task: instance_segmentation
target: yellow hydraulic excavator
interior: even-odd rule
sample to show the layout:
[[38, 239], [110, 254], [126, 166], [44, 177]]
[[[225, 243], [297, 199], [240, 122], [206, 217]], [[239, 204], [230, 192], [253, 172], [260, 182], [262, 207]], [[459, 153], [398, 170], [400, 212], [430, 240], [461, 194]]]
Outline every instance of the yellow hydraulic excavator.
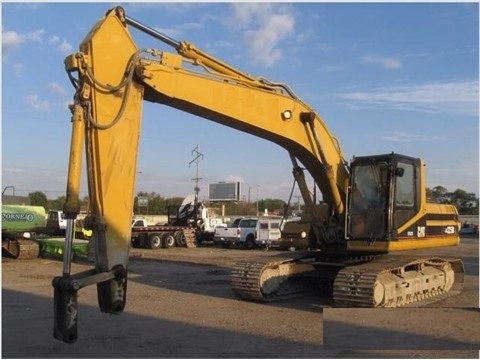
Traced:
[[[72, 129], [66, 200], [64, 212], [68, 220], [62, 276], [54, 277], [54, 337], [70, 344], [77, 340], [77, 293], [83, 286], [97, 284], [99, 306], [102, 312], [120, 314], [125, 307], [128, 264], [138, 145], [141, 125], [142, 103], [146, 101], [168, 106], [271, 141], [283, 147], [290, 154], [294, 178], [298, 184], [306, 207], [305, 215], [300, 221], [285, 223], [281, 242], [305, 241], [309, 250], [292, 252], [238, 263], [232, 271], [231, 288], [242, 299], [269, 301], [300, 294], [313, 289], [322, 281], [331, 283], [335, 306], [394, 307], [462, 288], [464, 268], [460, 259], [422, 258], [392, 254], [398, 251], [459, 245], [458, 216], [454, 206], [427, 203], [424, 164], [420, 159], [395, 153], [355, 157], [349, 162], [344, 160], [339, 144], [322, 119], [286, 85], [244, 73], [199, 50], [192, 43], [176, 41], [126, 16], [123, 7], [111, 8], [94, 26], [80, 45], [80, 51], [65, 58], [66, 70], [76, 90], [72, 109]], [[93, 232], [92, 241], [95, 247], [95, 266], [91, 270], [71, 275], [71, 246], [74, 220], [79, 212], [80, 179], [84, 152], [91, 212], [84, 222]], [[137, 48], [130, 31], [133, 27], [174, 48], [175, 52]], [[304, 179], [304, 169], [311, 175], [323, 195], [324, 204], [316, 204]]]

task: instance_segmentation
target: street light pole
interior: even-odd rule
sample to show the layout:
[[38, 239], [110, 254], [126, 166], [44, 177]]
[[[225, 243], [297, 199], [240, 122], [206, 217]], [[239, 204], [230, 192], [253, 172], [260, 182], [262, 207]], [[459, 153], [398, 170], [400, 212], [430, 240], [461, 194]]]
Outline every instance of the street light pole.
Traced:
[[251, 202], [251, 189], [257, 188], [256, 189], [256, 215], [258, 218], [259, 212], [258, 205], [259, 189], [260, 185], [255, 185], [248, 188], [248, 204], [252, 203]]
[[258, 185], [256, 189], [256, 215], [258, 218], [259, 214], [259, 204], [258, 206], [259, 188], [260, 186]]

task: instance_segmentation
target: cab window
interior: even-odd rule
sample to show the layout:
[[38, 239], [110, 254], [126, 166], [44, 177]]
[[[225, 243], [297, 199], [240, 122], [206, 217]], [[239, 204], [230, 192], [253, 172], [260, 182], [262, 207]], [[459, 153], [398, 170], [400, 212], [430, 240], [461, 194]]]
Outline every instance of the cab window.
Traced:
[[396, 176], [395, 201], [395, 205], [399, 207], [414, 207], [415, 203], [415, 195], [414, 167], [412, 164], [402, 163], [399, 162], [397, 167]]
[[416, 168], [414, 164], [400, 161], [397, 164], [394, 176], [395, 176], [394, 207], [394, 212], [393, 216], [394, 220], [394, 228], [397, 229], [411, 219], [416, 214], [418, 205], [416, 199], [417, 190], [419, 187], [419, 181], [416, 175]]

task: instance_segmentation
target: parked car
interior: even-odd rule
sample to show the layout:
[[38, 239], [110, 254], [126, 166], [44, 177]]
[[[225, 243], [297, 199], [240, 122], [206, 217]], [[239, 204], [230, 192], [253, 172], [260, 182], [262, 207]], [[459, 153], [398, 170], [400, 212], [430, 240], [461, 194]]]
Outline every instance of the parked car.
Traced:
[[462, 225], [462, 226], [459, 232], [459, 234], [463, 235], [470, 234], [479, 234], [479, 230], [478, 225], [473, 224], [466, 222]]

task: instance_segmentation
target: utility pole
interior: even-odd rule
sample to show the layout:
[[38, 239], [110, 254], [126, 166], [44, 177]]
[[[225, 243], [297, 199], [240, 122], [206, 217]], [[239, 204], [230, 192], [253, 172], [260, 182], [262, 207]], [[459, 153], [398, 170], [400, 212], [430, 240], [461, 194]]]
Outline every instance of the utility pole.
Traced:
[[248, 203], [250, 206], [251, 200], [251, 189], [257, 188], [256, 189], [256, 216], [259, 216], [258, 205], [258, 199], [259, 193], [258, 193], [260, 185], [256, 185], [248, 188]]
[[198, 194], [200, 190], [199, 185], [199, 180], [201, 179], [199, 176], [199, 163], [200, 159], [203, 159], [203, 154], [199, 152], [199, 145], [197, 144], [195, 148], [192, 151], [192, 155], [194, 155], [194, 158], [190, 161], [189, 166], [193, 163], [197, 164], [196, 165], [196, 173], [195, 178], [192, 178], [192, 180], [195, 180], [195, 186], [194, 191], [195, 189], [195, 194], [194, 205], [197, 206], [198, 202]]
[[302, 210], [301, 209], [300, 204], [300, 200], [301, 196], [299, 195], [294, 196], [297, 198], [297, 201], [298, 211]]

